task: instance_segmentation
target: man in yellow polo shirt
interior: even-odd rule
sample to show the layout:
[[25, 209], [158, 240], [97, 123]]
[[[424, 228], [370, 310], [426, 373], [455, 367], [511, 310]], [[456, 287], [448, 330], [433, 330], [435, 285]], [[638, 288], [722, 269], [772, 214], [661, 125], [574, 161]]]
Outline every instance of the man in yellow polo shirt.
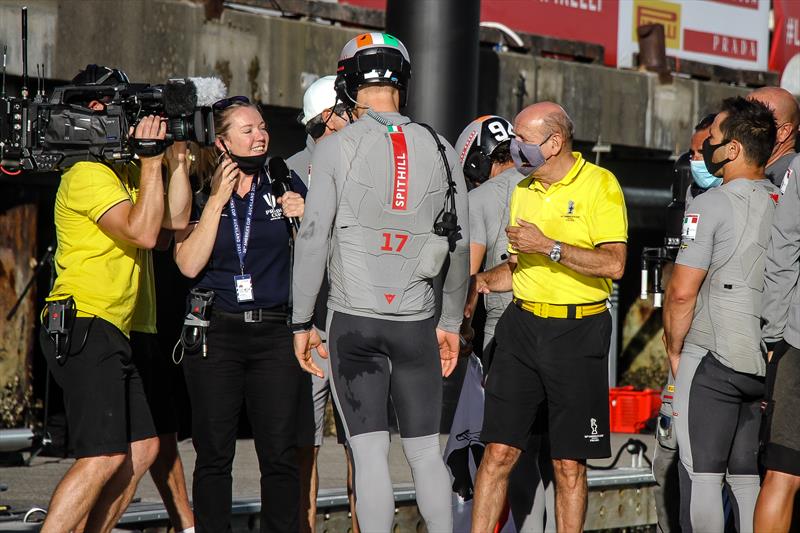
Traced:
[[485, 386], [485, 412], [481, 438], [487, 445], [476, 479], [472, 532], [493, 531], [505, 501], [508, 476], [526, 444], [536, 416], [546, 416], [556, 483], [556, 521], [559, 532], [582, 532], [587, 502], [586, 459], [610, 457], [607, 362], [611, 333], [611, 319], [606, 307], [614, 279], [622, 278], [626, 260], [627, 218], [622, 190], [612, 173], [584, 160], [578, 152], [572, 152], [573, 123], [561, 106], [544, 101], [525, 108], [515, 119], [511, 153], [518, 170], [527, 177], [516, 186], [511, 199], [509, 235], [509, 262], [476, 276], [476, 287], [483, 293], [513, 290], [514, 299], [501, 318], [494, 333], [497, 345]]
[[[58, 246], [54, 259], [58, 276], [48, 298], [48, 311], [39, 339], [50, 370], [62, 389], [70, 435], [69, 447], [76, 460], [54, 490], [42, 533], [73, 531], [83, 522], [86, 531], [110, 531], [142, 474], [147, 471], [157, 452], [158, 442], [139, 374], [133, 364], [129, 342], [143, 269], [150, 265], [147, 250], [155, 245], [165, 211], [161, 166], [163, 153], [140, 151], [140, 165], [109, 165], [93, 161], [78, 162], [63, 174], [55, 200], [55, 221]], [[135, 151], [146, 144], [161, 145], [166, 135], [166, 123], [158, 117], [148, 116], [140, 120], [133, 135]], [[72, 83], [88, 85], [124, 83], [128, 78], [120, 71], [90, 64]], [[74, 102], [100, 112], [105, 105], [101, 101]]]

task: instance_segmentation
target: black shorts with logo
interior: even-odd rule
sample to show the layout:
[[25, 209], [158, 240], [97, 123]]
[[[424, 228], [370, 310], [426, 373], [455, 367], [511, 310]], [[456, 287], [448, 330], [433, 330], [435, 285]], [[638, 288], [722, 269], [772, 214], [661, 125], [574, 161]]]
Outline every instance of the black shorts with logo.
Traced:
[[610, 457], [608, 386], [608, 356], [611, 334], [611, 318], [608, 311], [580, 319], [542, 318], [511, 304], [501, 317], [495, 332], [496, 351], [486, 380], [484, 418], [481, 441], [501, 443], [525, 449], [541, 406], [546, 404], [547, 422], [552, 457], [558, 459], [589, 459]]
[[133, 363], [129, 341], [117, 327], [99, 317], [89, 318], [79, 317], [74, 320], [68, 354], [60, 360], [55, 359], [55, 346], [45, 329], [41, 328], [40, 343], [46, 360], [56, 382], [63, 390], [69, 436], [69, 447], [72, 454], [77, 458], [127, 452], [129, 443], [152, 437], [156, 434], [140, 376]]
[[762, 463], [765, 468], [800, 477], [800, 427], [797, 417], [800, 412], [800, 349], [783, 342], [775, 346], [772, 357], [767, 367], [766, 384], [766, 395], [767, 405], [764, 419], [763, 450]]

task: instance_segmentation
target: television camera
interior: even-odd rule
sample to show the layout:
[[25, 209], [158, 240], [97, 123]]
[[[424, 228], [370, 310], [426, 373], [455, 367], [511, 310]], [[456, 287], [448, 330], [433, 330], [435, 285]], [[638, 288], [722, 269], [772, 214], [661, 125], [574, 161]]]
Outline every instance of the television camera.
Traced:
[[[22, 8], [23, 75], [21, 95], [17, 97], [5, 95], [6, 55], [3, 51], [2, 86], [0, 90], [0, 171], [13, 176], [23, 171], [59, 171], [79, 161], [126, 162], [135, 156], [128, 130], [143, 117], [152, 114], [162, 116], [167, 120], [167, 143], [175, 141], [194, 141], [205, 146], [213, 144], [214, 135], [212, 103], [225, 96], [225, 85], [217, 78], [192, 78], [172, 79], [161, 85], [131, 83], [125, 73], [119, 70], [90, 65], [68, 85], [57, 87], [49, 98], [45, 97], [43, 83], [39, 82], [32, 99], [28, 91], [27, 58], [27, 8]], [[102, 112], [89, 108], [89, 102], [103, 103]]]
[[644, 247], [641, 257], [641, 285], [640, 298], [645, 300], [653, 293], [653, 307], [662, 307], [664, 290], [662, 283], [663, 266], [674, 261], [680, 248], [684, 214], [686, 207], [686, 194], [693, 181], [690, 165], [690, 153], [686, 152], [679, 157], [673, 168], [673, 181], [671, 187], [672, 200], [667, 207], [665, 235], [663, 245], [658, 247]]

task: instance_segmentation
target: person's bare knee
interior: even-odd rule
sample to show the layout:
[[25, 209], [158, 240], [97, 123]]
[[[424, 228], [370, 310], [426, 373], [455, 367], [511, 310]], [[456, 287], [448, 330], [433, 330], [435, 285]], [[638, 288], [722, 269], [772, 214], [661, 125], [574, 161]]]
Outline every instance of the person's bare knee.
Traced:
[[499, 472], [510, 472], [513, 467], [516, 463], [521, 453], [520, 449], [505, 444], [495, 443], [490, 443], [486, 446], [481, 463], [482, 468], [485, 464], [487, 469]]
[[134, 474], [138, 477], [148, 470], [155, 461], [159, 451], [159, 437], [152, 437], [136, 441], [131, 443], [130, 451]]
[[555, 478], [559, 489], [572, 491], [578, 489], [586, 483], [586, 466], [584, 462], [580, 461], [564, 459], [553, 459], [553, 465]]
[[768, 470], [764, 482], [765, 485], [772, 485], [775, 489], [792, 494], [797, 493], [800, 489], [800, 476], [797, 476], [778, 471]]
[[90, 471], [90, 475], [94, 474], [106, 481], [112, 477], [126, 461], [127, 454], [121, 453], [81, 458], [76, 460], [75, 465], [76, 469], [86, 469]]

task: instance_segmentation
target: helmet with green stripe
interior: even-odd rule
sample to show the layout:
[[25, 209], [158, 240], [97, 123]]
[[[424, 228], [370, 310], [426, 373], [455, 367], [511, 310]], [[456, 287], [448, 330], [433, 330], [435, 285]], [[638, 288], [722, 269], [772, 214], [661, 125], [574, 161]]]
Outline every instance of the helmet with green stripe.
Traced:
[[390, 34], [373, 32], [359, 35], [348, 42], [343, 48], [338, 62], [336, 86], [337, 95], [346, 105], [354, 106], [358, 89], [366, 85], [378, 84], [394, 86], [400, 91], [400, 106], [406, 105], [408, 84], [411, 77], [411, 65], [408, 51], [400, 40]]

